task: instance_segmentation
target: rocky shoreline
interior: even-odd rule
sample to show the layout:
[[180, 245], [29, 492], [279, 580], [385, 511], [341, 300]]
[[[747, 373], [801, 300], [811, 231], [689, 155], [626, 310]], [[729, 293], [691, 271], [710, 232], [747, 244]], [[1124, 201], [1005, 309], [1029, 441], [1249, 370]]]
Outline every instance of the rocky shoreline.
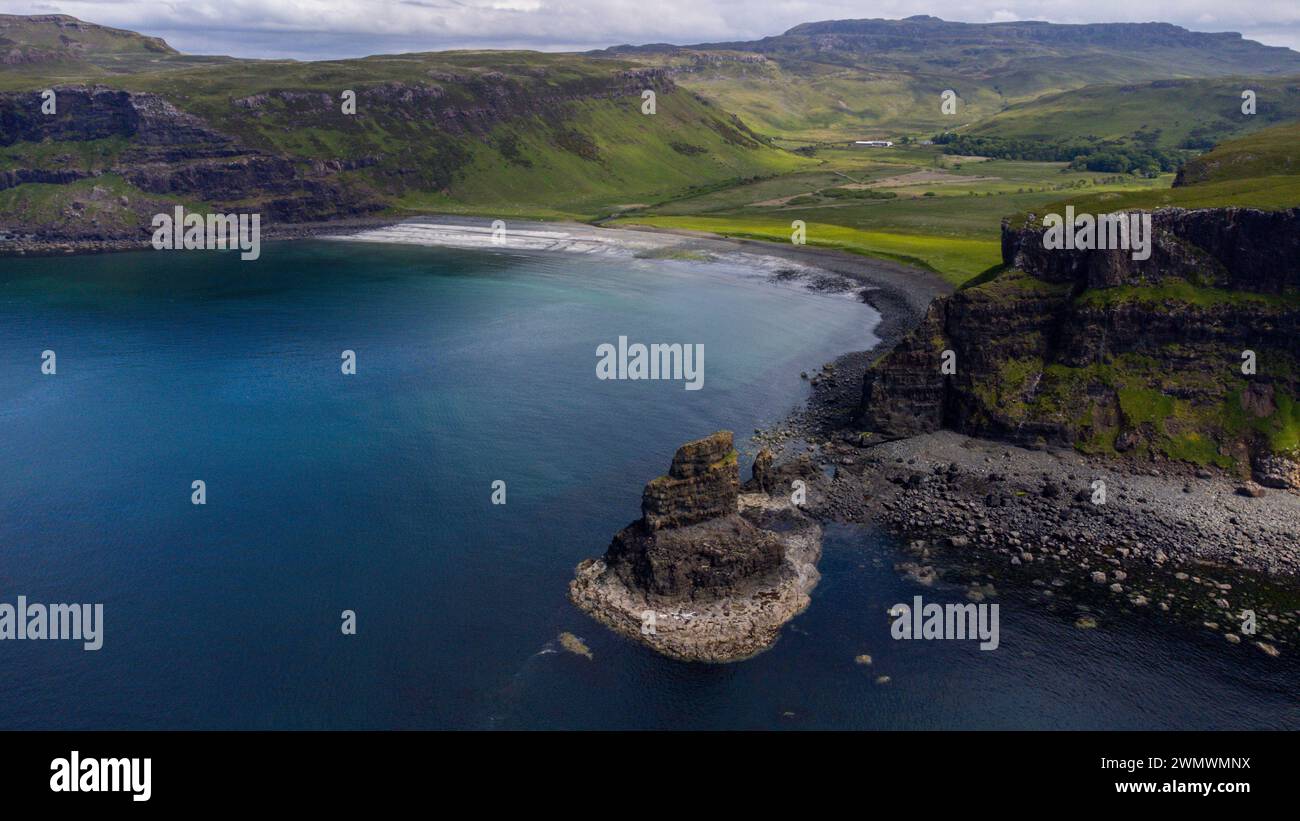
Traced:
[[[941, 431], [883, 442], [860, 436], [862, 388], [868, 367], [924, 320], [934, 299], [952, 292], [951, 286], [914, 269], [855, 258], [834, 251], [742, 241], [761, 252], [810, 264], [845, 281], [820, 286], [838, 290], [856, 286], [859, 296], [878, 310], [883, 318], [874, 331], [880, 341], [872, 350], [848, 352], [809, 376], [811, 394], [804, 406], [778, 425], [754, 432], [751, 441], [760, 461], [780, 452], [778, 464], [766, 466], [767, 475], [805, 478], [809, 497], [803, 512], [817, 521], [856, 523], [886, 528], [900, 539], [908, 556], [896, 570], [923, 583], [948, 575], [970, 580], [969, 598], [994, 596], [997, 585], [1023, 586], [1048, 609], [1069, 608], [1082, 630], [1111, 618], [1141, 613], [1223, 635], [1225, 643], [1246, 645], [1272, 657], [1300, 641], [1300, 496], [1286, 490], [1264, 489], [1227, 471], [1166, 461], [1151, 465], [1082, 455], [1073, 449], [1041, 443], [1012, 444]], [[1107, 502], [1095, 505], [1093, 481], [1105, 481]], [[1244, 610], [1256, 616], [1255, 634], [1242, 632]], [[617, 631], [640, 640], [639, 622]], [[789, 489], [770, 488], [772, 499]], [[777, 274], [775, 278], [808, 277], [801, 274]], [[814, 274], [808, 287], [820, 287]]]
[[[1246, 645], [1273, 657], [1300, 641], [1300, 496], [1283, 475], [1255, 466], [1255, 483], [1239, 470], [1194, 465], [1177, 459], [1088, 456], [1070, 445], [1032, 436], [1013, 442], [930, 428], [892, 436], [874, 435], [862, 417], [864, 396], [859, 392], [874, 354], [849, 354], [827, 365], [817, 377], [807, 406], [780, 425], [754, 435], [759, 446], [782, 446], [787, 457], [798, 453], [820, 467], [810, 484], [808, 512], [820, 521], [858, 523], [886, 529], [902, 540], [907, 556], [896, 569], [924, 586], [948, 575], [972, 581], [968, 595], [977, 601], [997, 585], [1023, 585], [1046, 606], [1075, 608], [1079, 628], [1096, 627], [1101, 612], [1120, 617], [1143, 613], [1221, 635], [1226, 643]], [[905, 359], [887, 364], [907, 386], [908, 374], [930, 371]], [[1246, 610], [1255, 618], [1251, 633]], [[876, 351], [891, 350], [887, 340]]]
[[[1225, 476], [1185, 470], [1136, 472], [1068, 451], [1027, 449], [942, 431], [864, 448], [845, 442], [824, 447], [821, 462], [834, 465], [834, 476], [814, 485], [809, 512], [820, 519], [875, 524], [899, 536], [914, 560], [899, 563], [898, 570], [925, 585], [945, 574], [945, 567], [976, 567], [985, 578], [1033, 585], [1040, 599], [1084, 603], [1080, 627], [1095, 624], [1086, 614], [1100, 605], [1118, 611], [1156, 611], [1196, 627], [1221, 632], [1229, 643], [1252, 643], [1271, 656], [1296, 643], [1300, 613], [1300, 499], [1277, 490], [1262, 496], [1241, 495], [1239, 481]], [[1255, 613], [1256, 634], [1242, 633], [1246, 610]], [[1105, 483], [1105, 502], [1096, 495], [1098, 481]]]

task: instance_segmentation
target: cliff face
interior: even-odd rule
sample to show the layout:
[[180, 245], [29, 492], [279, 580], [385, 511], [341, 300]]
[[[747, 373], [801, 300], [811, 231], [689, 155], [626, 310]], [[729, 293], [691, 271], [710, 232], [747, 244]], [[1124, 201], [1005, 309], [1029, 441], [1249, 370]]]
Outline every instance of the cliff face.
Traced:
[[[0, 173], [0, 190], [35, 182], [63, 185], [95, 177], [95, 186], [67, 197], [62, 211], [37, 217], [30, 213], [9, 214], [3, 223], [12, 231], [29, 232], [46, 239], [144, 239], [149, 237], [151, 216], [178, 202], [203, 202], [218, 210], [247, 210], [252, 200], [267, 219], [294, 222], [352, 216], [376, 211], [381, 205], [339, 183], [336, 168], [300, 166], [289, 158], [248, 147], [196, 115], [181, 110], [159, 95], [95, 86], [55, 86], [56, 113], [42, 114], [42, 98], [38, 92], [0, 93], [0, 147], [62, 146], [67, 154], [54, 158], [62, 167], [49, 168], [50, 159], [44, 151], [33, 151], [30, 162]], [[77, 205], [94, 200], [100, 216], [92, 224]], [[134, 187], [133, 196], [116, 196], [111, 180], [120, 180]]]
[[176, 145], [225, 145], [232, 141], [209, 128], [197, 117], [184, 113], [156, 94], [130, 92], [101, 86], [54, 86], [56, 109], [54, 114], [43, 114], [41, 93], [21, 92], [0, 94], [0, 146], [8, 146], [20, 141], [39, 142], [44, 140], [77, 141], [123, 137], [147, 146]]
[[882, 439], [906, 436], [941, 428], [1024, 443], [1046, 442], [1142, 460], [1169, 460], [1218, 465], [1278, 486], [1295, 486], [1294, 462], [1300, 443], [1300, 408], [1296, 404], [1300, 359], [1300, 210], [1273, 212], [1234, 208], [1191, 211], [1172, 209], [1154, 212], [1152, 254], [1140, 262], [1127, 251], [1046, 250], [1042, 226], [1032, 219], [1021, 227], [1004, 224], [1002, 244], [1006, 269], [993, 278], [934, 303], [922, 324], [869, 370], [863, 385], [862, 426]]
[[1003, 262], [1043, 281], [1091, 289], [1158, 284], [1171, 279], [1182, 279], [1201, 286], [1278, 295], [1300, 287], [1300, 228], [1297, 224], [1297, 211], [1263, 211], [1245, 208], [1199, 209], [1162, 209], [1150, 215], [1157, 239], [1147, 260], [1133, 260], [1131, 252], [1123, 250], [1091, 251], [1045, 249], [1042, 226], [1032, 222], [1016, 229], [1004, 224], [1002, 239]]
[[[494, 71], [475, 75], [431, 71], [429, 82], [384, 82], [357, 89], [358, 106], [407, 123], [425, 123], [450, 134], [484, 136], [498, 125], [521, 117], [554, 116], [560, 106], [594, 100], [639, 97], [646, 88], [665, 95], [677, 88], [666, 69], [650, 68], [614, 72], [606, 77], [530, 83]], [[338, 98], [322, 92], [279, 90], [234, 99], [231, 104], [254, 118], [274, 118], [286, 112], [292, 113], [298, 126], [337, 125]], [[544, 73], [532, 80], [547, 80]]]
[[22, 16], [0, 14], [0, 65], [28, 65], [65, 62], [103, 56], [130, 55], [169, 56], [179, 54], [160, 38], [141, 35], [135, 32], [98, 25], [60, 14]]
[[720, 431], [707, 438], [683, 445], [676, 453], [667, 475], [651, 481], [645, 488], [642, 505], [643, 519], [648, 529], [657, 530], [666, 527], [681, 527], [714, 518], [727, 516], [736, 513], [739, 484], [731, 434]]

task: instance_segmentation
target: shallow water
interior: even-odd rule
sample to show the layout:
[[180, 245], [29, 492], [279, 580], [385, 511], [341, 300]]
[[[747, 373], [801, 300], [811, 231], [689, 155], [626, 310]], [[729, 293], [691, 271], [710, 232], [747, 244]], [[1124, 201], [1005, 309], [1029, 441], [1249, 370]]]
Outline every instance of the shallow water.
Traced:
[[[234, 254], [152, 253], [4, 262], [0, 288], [0, 601], [103, 602], [104, 649], [87, 653], [76, 642], [0, 641], [0, 728], [1221, 727], [1300, 726], [1295, 700], [1278, 666], [1146, 623], [1088, 631], [1003, 593], [1000, 649], [982, 653], [970, 642], [892, 642], [884, 610], [918, 592], [892, 570], [896, 546], [872, 530], [832, 527], [812, 607], [789, 626], [773, 650], [745, 663], [715, 667], [670, 662], [610, 634], [568, 605], [565, 587], [578, 560], [601, 553], [614, 532], [637, 515], [642, 484], [665, 469], [677, 444], [723, 427], [745, 433], [783, 418], [807, 393], [798, 373], [870, 343], [874, 312], [851, 299], [768, 283], [765, 272], [719, 263], [471, 252], [342, 243], [267, 244], [259, 263], [240, 263]], [[705, 388], [686, 392], [680, 382], [598, 381], [595, 348], [621, 335], [636, 341], [705, 344]], [[583, 637], [595, 659], [563, 652], [556, 638], [564, 630]], [[357, 351], [358, 374], [340, 374], [340, 351]], [[356, 611], [358, 635], [341, 635], [340, 612]], [[57, 352], [58, 375], [40, 374], [40, 353]], [[207, 505], [189, 503], [194, 479], [207, 482]], [[491, 505], [491, 483], [507, 482], [507, 505]]]

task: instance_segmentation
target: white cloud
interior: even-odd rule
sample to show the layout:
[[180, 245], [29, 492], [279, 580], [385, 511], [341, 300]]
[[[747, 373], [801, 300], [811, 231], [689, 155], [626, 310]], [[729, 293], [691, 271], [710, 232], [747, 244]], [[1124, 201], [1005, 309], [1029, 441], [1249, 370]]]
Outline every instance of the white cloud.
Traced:
[[0, 0], [0, 12], [21, 14], [57, 11], [91, 21], [163, 36], [183, 51], [257, 56], [336, 57], [395, 51], [500, 47], [563, 50], [597, 48], [620, 43], [674, 42], [679, 43], [750, 39], [778, 33], [801, 22], [873, 16], [894, 17], [923, 14], [973, 22], [1021, 19], [1068, 23], [1160, 20], [1199, 30], [1240, 31], [1268, 44], [1300, 47], [1300, 4], [1292, 0], [1262, 0], [1233, 7], [1216, 0], [1156, 0], [1138, 5], [1128, 0], [1093, 0], [1083, 5], [1074, 0], [885, 0], [867, 5], [857, 0], [501, 0], [198, 0], [160, 3], [155, 0]]

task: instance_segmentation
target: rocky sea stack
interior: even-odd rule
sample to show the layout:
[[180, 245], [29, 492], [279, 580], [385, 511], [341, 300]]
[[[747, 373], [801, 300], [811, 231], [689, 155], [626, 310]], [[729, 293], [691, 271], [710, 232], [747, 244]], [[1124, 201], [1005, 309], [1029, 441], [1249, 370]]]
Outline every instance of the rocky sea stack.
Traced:
[[777, 484], [770, 472], [771, 454], [760, 455], [753, 493], [741, 493], [732, 432], [722, 431], [679, 447], [668, 473], [648, 483], [643, 494], [642, 517], [617, 533], [603, 558], [582, 561], [570, 586], [570, 597], [577, 606], [609, 628], [670, 657], [688, 661], [723, 662], [745, 659], [772, 646], [782, 625], [804, 609], [819, 578], [816, 566], [821, 551], [821, 528], [790, 501], [790, 487], [772, 488], [780, 495], [770, 496], [761, 487]]

